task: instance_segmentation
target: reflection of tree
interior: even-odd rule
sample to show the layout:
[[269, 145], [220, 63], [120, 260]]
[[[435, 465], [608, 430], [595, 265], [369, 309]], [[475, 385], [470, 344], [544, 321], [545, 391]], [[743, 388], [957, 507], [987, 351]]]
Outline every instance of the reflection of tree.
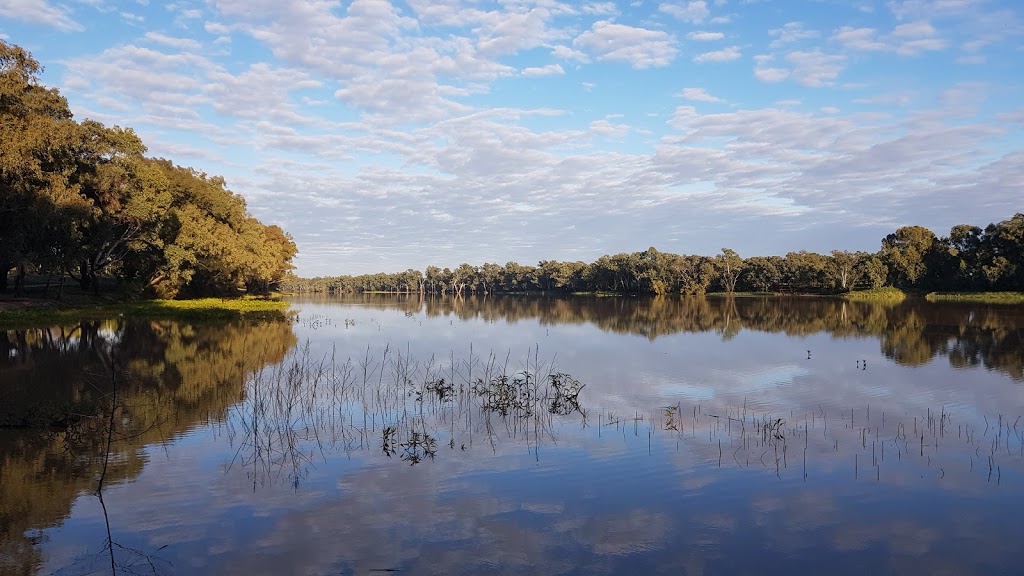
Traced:
[[943, 350], [945, 343], [945, 338], [926, 334], [924, 321], [916, 311], [912, 310], [903, 316], [901, 322], [884, 331], [881, 336], [881, 348], [884, 355], [900, 364], [909, 365], [923, 365]]
[[[65, 327], [12, 331], [0, 334], [0, 568], [0, 574], [32, 574], [42, 561], [36, 531], [59, 524], [69, 513], [78, 495], [95, 493], [106, 457], [108, 431], [113, 439], [104, 482], [107, 487], [138, 475], [146, 463], [142, 447], [177, 435], [200, 423], [222, 417], [242, 393], [245, 377], [260, 367], [257, 362], [278, 362], [296, 342], [289, 322], [206, 324], [189, 325], [170, 321], [122, 321], [86, 322]], [[116, 382], [117, 402], [110, 402]]]
[[831, 298], [774, 297], [719, 298], [664, 296], [647, 298], [625, 297], [559, 297], [515, 296], [447, 298], [437, 297], [362, 295], [345, 300], [386, 309], [398, 308], [409, 314], [424, 312], [429, 317], [452, 316], [465, 320], [500, 320], [512, 323], [524, 320], [536, 320], [543, 324], [591, 324], [605, 331], [639, 335], [652, 339], [681, 332], [716, 332], [728, 340], [743, 330], [749, 330], [803, 336], [824, 332], [839, 338], [858, 337], [879, 339], [882, 352], [899, 364], [920, 365], [937, 356], [947, 355], [952, 366], [982, 365], [1005, 373], [1016, 379], [1024, 379], [1024, 353], [1021, 345], [1024, 320], [1013, 308], [986, 307], [959, 303], [934, 303], [910, 300], [898, 304], [849, 301]]

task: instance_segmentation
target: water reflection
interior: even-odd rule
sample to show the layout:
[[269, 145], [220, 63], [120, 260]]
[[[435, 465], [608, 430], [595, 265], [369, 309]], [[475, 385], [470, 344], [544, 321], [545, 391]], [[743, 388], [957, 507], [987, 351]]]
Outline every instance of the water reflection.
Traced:
[[928, 303], [882, 306], [825, 299], [402, 299], [366, 298], [299, 301], [297, 323], [209, 325], [113, 322], [7, 334], [0, 382], [7, 427], [53, 423], [53, 429], [0, 429], [0, 519], [4, 573], [84, 573], [101, 568], [104, 520], [95, 492], [104, 431], [92, 419], [52, 419], [68, 406], [106, 416], [111, 381], [120, 382], [116, 434], [105, 496], [118, 562], [144, 573], [348, 574], [390, 570], [412, 573], [690, 574], [919, 572], [1004, 573], [1024, 560], [1016, 543], [1024, 534], [1024, 392], [1020, 388], [1020, 310]]
[[651, 339], [679, 333], [714, 332], [727, 341], [743, 330], [801, 336], [824, 333], [836, 338], [878, 338], [884, 355], [902, 365], [921, 365], [938, 356], [947, 357], [953, 367], [981, 366], [1000, 371], [1017, 380], [1024, 380], [1024, 311], [1021, 307], [962, 303], [933, 303], [922, 300], [909, 300], [899, 303], [852, 302], [837, 298], [765, 297], [721, 298], [683, 297], [549, 297], [523, 296], [447, 298], [422, 298], [417, 295], [379, 295], [369, 294], [340, 298], [307, 298], [299, 302], [357, 305], [386, 310], [398, 309], [409, 315], [424, 314], [426, 318], [451, 317], [466, 321], [501, 322], [514, 323], [532, 319], [543, 325], [587, 324], [612, 333], [639, 335]]
[[[87, 322], [50, 328], [7, 331], [0, 338], [0, 499], [0, 574], [34, 574], [42, 559], [37, 545], [44, 539], [39, 529], [60, 524], [69, 514], [77, 495], [96, 493], [102, 473], [110, 486], [137, 477], [148, 462], [143, 447], [165, 442], [209, 421], [224, 417], [229, 407], [240, 399], [246, 378], [267, 363], [279, 362], [296, 341], [289, 322], [206, 324], [194, 325], [169, 321], [128, 321], [120, 320]], [[107, 435], [112, 438], [108, 457]]]

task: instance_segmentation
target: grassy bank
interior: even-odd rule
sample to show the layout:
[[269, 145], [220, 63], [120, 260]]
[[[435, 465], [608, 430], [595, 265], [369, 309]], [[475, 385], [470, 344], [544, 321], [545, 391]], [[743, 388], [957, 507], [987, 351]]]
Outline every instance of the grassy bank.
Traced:
[[54, 323], [88, 320], [102, 320], [119, 316], [135, 318], [174, 319], [197, 321], [232, 319], [242, 317], [280, 317], [288, 307], [288, 303], [280, 300], [249, 298], [231, 299], [205, 298], [190, 300], [149, 300], [129, 302], [97, 302], [90, 305], [74, 304], [67, 307], [56, 302], [25, 299], [0, 301], [0, 328], [12, 328], [43, 325]]
[[899, 302], [904, 300], [908, 296], [905, 292], [893, 287], [882, 287], [873, 289], [854, 291], [844, 294], [843, 298], [853, 301], [893, 302]]
[[929, 301], [934, 302], [954, 301], [973, 302], [993, 304], [1024, 304], [1024, 292], [990, 292], [968, 293], [940, 292], [931, 292], [924, 297]]
[[[780, 296], [786, 295], [791, 296], [795, 294], [785, 294], [778, 292], [739, 291], [736, 291], [731, 293], [727, 292], [709, 292], [704, 295], [711, 297], [757, 297]], [[800, 296], [805, 296], [801, 294]]]

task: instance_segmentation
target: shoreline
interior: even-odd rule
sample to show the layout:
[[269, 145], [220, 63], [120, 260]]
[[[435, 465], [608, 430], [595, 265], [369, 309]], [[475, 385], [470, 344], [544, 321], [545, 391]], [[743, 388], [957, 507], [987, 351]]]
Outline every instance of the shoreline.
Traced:
[[107, 320], [120, 317], [133, 318], [173, 319], [195, 321], [226, 320], [242, 318], [267, 319], [283, 318], [291, 304], [280, 299], [244, 297], [240, 298], [207, 298], [187, 300], [159, 300], [115, 301], [94, 299], [90, 302], [73, 301], [66, 302], [44, 299], [20, 298], [1, 296], [0, 301], [0, 329], [11, 329], [40, 326], [51, 323]]

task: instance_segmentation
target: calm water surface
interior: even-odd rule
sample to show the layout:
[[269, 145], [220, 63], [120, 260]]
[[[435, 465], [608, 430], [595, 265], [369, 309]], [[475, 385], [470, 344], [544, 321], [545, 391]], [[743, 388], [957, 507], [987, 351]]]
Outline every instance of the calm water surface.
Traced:
[[0, 334], [0, 574], [158, 573], [163, 574], [811, 574], [1018, 574], [1024, 555], [1024, 308], [918, 302], [887, 306], [818, 299], [469, 298], [460, 300], [370, 297], [294, 301], [295, 317], [275, 321], [202, 324], [122, 319]]

